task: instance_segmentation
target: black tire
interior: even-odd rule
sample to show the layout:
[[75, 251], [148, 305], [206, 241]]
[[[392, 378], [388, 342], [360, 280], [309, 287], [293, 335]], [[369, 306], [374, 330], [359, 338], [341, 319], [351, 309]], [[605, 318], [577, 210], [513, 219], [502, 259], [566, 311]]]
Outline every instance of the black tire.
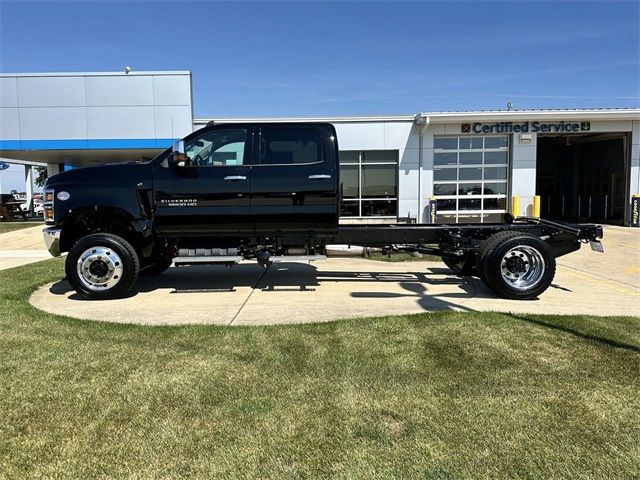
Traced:
[[514, 231], [504, 231], [496, 234], [486, 240], [481, 245], [479, 252], [479, 269], [481, 277], [487, 286], [503, 298], [525, 300], [536, 298], [550, 286], [554, 278], [556, 266], [555, 258], [548, 244], [536, 236], [526, 233]]
[[152, 276], [161, 274], [165, 271], [171, 266], [173, 262], [173, 257], [166, 255], [165, 256], [161, 256], [155, 259], [149, 259], [149, 263], [147, 267], [142, 267], [140, 271], [140, 276]]
[[521, 232], [511, 231], [503, 231], [497, 233], [486, 239], [480, 243], [476, 260], [476, 272], [481, 280], [490, 290], [495, 291], [491, 280], [486, 274], [484, 268], [484, 260], [493, 249], [501, 242], [511, 238], [517, 238]]
[[[65, 263], [65, 271], [67, 279], [76, 292], [84, 298], [94, 300], [102, 300], [120, 298], [127, 294], [137, 279], [140, 267], [138, 256], [134, 248], [124, 239], [116, 235], [105, 233], [95, 233], [82, 238], [71, 247]], [[105, 275], [99, 278], [106, 278], [111, 274], [108, 281], [101, 287], [100, 282], [92, 283], [87, 276], [79, 274], [78, 270], [88, 270], [87, 275], [93, 275], [91, 269], [96, 267], [96, 275]], [[113, 267], [115, 271], [109, 269]]]
[[466, 255], [461, 257], [442, 256], [442, 260], [448, 268], [452, 270], [456, 275], [463, 276], [471, 276], [476, 274], [476, 263], [474, 258], [470, 255]]

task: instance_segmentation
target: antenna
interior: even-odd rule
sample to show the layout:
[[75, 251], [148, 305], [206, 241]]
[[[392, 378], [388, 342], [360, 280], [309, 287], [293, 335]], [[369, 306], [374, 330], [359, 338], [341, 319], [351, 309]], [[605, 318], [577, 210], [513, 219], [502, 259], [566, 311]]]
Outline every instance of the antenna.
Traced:
[[129, 66], [125, 66], [124, 69], [125, 74], [129, 74], [131, 71], [131, 67]]

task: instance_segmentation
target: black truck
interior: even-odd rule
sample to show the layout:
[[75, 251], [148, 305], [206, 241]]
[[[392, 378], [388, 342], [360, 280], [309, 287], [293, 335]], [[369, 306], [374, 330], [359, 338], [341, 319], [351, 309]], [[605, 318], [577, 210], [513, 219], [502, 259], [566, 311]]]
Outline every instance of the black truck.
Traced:
[[191, 134], [150, 161], [107, 165], [71, 170], [49, 178], [45, 187], [44, 215], [47, 226], [43, 231], [48, 250], [55, 256], [68, 251], [65, 268], [68, 281], [81, 296], [88, 299], [109, 299], [124, 296], [132, 287], [140, 275], [160, 274], [172, 265], [231, 264], [251, 258], [266, 267], [273, 262], [323, 259], [328, 245], [339, 244], [381, 248], [385, 253], [414, 252], [438, 255], [457, 275], [476, 275], [499, 296], [515, 299], [533, 299], [549, 288], [555, 273], [556, 257], [578, 250], [582, 243], [591, 242], [592, 247], [601, 250], [602, 227], [590, 224], [571, 225], [530, 218], [514, 218], [507, 214], [503, 224], [437, 224], [339, 225], [341, 194], [337, 135], [333, 125], [325, 123], [250, 123], [209, 125]]

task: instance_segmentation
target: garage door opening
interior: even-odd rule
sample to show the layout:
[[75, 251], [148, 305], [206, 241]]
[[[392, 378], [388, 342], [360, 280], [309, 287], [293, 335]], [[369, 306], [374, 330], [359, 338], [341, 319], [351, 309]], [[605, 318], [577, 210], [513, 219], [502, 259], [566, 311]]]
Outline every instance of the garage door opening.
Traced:
[[623, 225], [626, 213], [627, 162], [628, 134], [624, 133], [604, 133], [600, 134], [556, 135], [538, 135], [536, 192], [541, 198], [541, 216], [545, 218], [570, 221], [595, 221]]

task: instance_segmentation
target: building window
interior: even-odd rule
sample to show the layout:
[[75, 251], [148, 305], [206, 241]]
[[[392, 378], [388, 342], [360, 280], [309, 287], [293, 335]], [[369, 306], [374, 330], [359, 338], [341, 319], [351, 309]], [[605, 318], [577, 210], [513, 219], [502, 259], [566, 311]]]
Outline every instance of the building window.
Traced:
[[479, 223], [502, 222], [507, 209], [507, 192], [509, 159], [508, 136], [493, 136], [477, 137], [434, 137], [434, 144], [433, 191], [437, 201], [437, 223]]
[[395, 150], [382, 150], [378, 151], [340, 151], [340, 171], [343, 200], [341, 206], [341, 217], [397, 216], [398, 180], [398, 164], [399, 152]]

